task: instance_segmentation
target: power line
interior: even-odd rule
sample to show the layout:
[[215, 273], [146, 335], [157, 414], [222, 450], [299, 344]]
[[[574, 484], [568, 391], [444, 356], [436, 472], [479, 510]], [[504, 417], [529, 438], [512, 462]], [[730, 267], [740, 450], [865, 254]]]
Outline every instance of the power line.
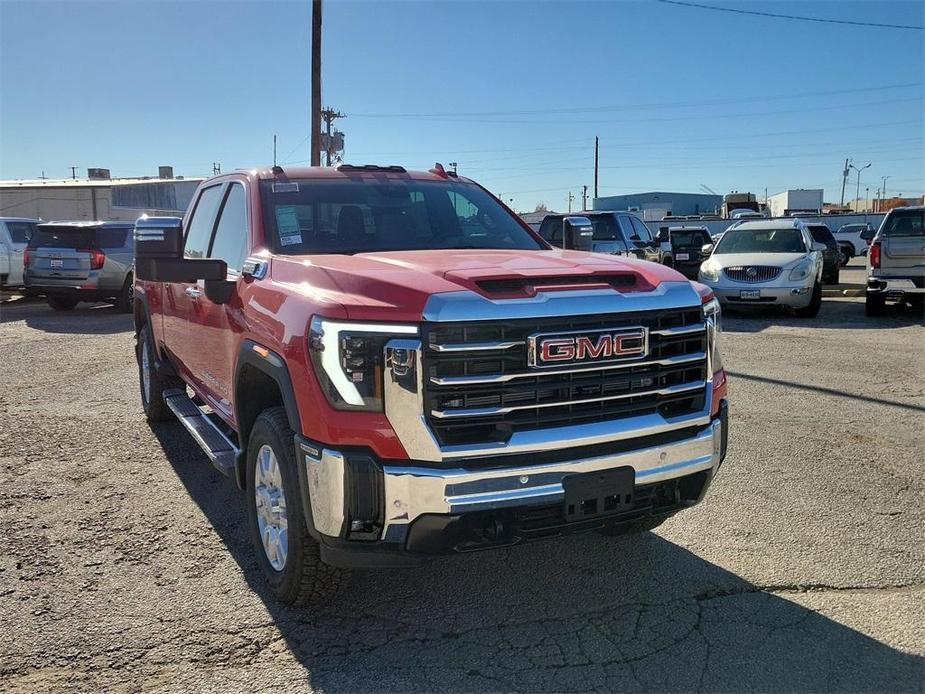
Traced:
[[728, 8], [711, 5], [674, 0], [658, 0], [662, 3], [686, 7], [741, 14], [783, 19], [856, 26], [882, 28], [925, 31], [924, 26], [879, 23], [834, 19], [799, 16], [733, 8]]
[[463, 112], [458, 111], [423, 113], [351, 113], [351, 117], [388, 118], [407, 118], [459, 116], [475, 117], [489, 116], [531, 115], [540, 114], [598, 112], [661, 108], [674, 108], [688, 106], [721, 105], [759, 101], [823, 97], [841, 94], [858, 93], [904, 89], [922, 86], [922, 82], [909, 83], [857, 88], [796, 93], [791, 92], [774, 95], [765, 94], [748, 97], [723, 98], [668, 102], [658, 102], [634, 104], [626, 104], [618, 106], [578, 107], [555, 109], [503, 111]]

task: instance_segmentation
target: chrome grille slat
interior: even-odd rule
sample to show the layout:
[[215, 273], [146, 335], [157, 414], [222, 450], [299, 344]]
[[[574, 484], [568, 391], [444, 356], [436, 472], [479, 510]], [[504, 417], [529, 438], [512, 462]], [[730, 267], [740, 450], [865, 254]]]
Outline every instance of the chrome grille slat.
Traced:
[[520, 341], [506, 341], [504, 342], [465, 343], [431, 344], [430, 349], [439, 352], [460, 352], [495, 351], [509, 349], [520, 346], [524, 343]]
[[746, 283], [755, 283], [771, 281], [775, 279], [782, 273], [782, 267], [752, 265], [746, 266], [733, 266], [725, 268], [723, 271], [726, 277], [734, 281]]
[[442, 419], [449, 418], [487, 416], [506, 414], [514, 411], [585, 404], [657, 395], [672, 395], [704, 389], [707, 384], [703, 381], [698, 381], [661, 388], [609, 396], [601, 396], [592, 398], [538, 403], [532, 403], [525, 405], [483, 408], [470, 408], [439, 411], [431, 411], [432, 416]]
[[480, 384], [505, 383], [518, 379], [531, 378], [549, 378], [563, 375], [599, 371], [606, 371], [653, 366], [675, 366], [705, 360], [706, 355], [703, 351], [680, 356], [663, 359], [599, 365], [572, 369], [567, 369], [525, 372], [506, 374], [492, 374], [484, 376], [436, 377], [430, 377], [430, 382], [435, 385], [445, 386], [476, 385]]

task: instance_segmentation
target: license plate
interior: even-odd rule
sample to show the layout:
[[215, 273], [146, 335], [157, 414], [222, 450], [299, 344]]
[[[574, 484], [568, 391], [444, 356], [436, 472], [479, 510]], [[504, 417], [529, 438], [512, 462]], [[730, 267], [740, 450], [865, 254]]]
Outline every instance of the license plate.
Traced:
[[759, 299], [761, 295], [760, 294], [760, 290], [754, 289], [748, 290], [740, 290], [740, 299]]
[[635, 482], [635, 471], [630, 465], [603, 471], [570, 475], [562, 479], [565, 494], [564, 511], [565, 519], [569, 522], [585, 520], [604, 515], [628, 510], [632, 508]]
[[685, 261], [690, 259], [690, 257], [689, 253], [677, 253], [676, 255], [676, 259]]
[[53, 268], [63, 268], [63, 260], [61, 259], [51, 259], [50, 262], [50, 267]]

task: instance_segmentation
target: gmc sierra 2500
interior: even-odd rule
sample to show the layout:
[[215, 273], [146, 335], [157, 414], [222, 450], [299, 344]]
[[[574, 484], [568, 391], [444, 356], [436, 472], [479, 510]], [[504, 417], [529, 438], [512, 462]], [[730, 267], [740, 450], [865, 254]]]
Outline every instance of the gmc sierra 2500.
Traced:
[[671, 514], [700, 501], [725, 456], [727, 437], [726, 380], [718, 352], [720, 309], [710, 290], [659, 264], [551, 247], [485, 189], [438, 166], [425, 174], [378, 166], [260, 170], [219, 175], [201, 184], [184, 219], [144, 217], [137, 222], [135, 318], [142, 404], [149, 421], [176, 416], [219, 468], [245, 490], [249, 524], [259, 562], [276, 597], [287, 603], [302, 603], [335, 587], [342, 568], [410, 565], [434, 555], [489, 548], [589, 529], [613, 533], [652, 528]]

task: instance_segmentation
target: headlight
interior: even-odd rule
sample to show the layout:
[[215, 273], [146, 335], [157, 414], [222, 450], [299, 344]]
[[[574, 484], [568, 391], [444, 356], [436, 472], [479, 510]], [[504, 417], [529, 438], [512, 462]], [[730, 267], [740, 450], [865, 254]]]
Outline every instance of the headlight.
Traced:
[[382, 411], [383, 373], [384, 348], [386, 343], [396, 335], [415, 335], [419, 331], [415, 325], [341, 322], [329, 320], [316, 316], [312, 320], [309, 337], [309, 349], [313, 365], [329, 403], [337, 410], [351, 410]]
[[714, 298], [703, 305], [703, 313], [706, 329], [707, 345], [706, 345], [708, 357], [711, 368], [710, 372], [711, 374], [722, 369], [722, 363], [719, 348], [719, 340], [721, 333], [721, 308], [718, 299]]
[[707, 259], [700, 267], [700, 275], [704, 280], [715, 282], [719, 281], [720, 268], [719, 265]]
[[791, 271], [789, 276], [790, 280], [798, 281], [806, 279], [810, 274], [813, 266], [811, 261], [808, 257], [796, 265]]

